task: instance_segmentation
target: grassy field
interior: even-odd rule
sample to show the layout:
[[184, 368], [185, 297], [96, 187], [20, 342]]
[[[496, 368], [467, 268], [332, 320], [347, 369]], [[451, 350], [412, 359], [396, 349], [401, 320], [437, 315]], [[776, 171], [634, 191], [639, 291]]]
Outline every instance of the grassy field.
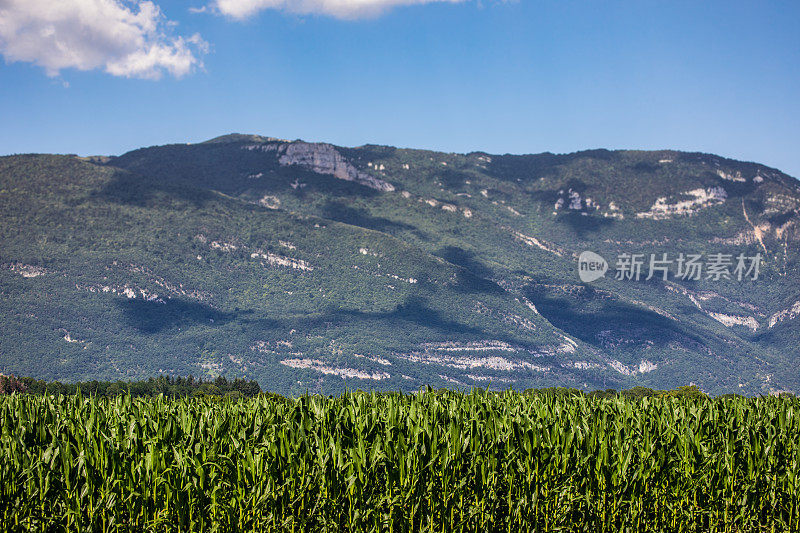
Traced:
[[336, 397], [228, 399], [200, 398], [175, 400], [131, 398], [50, 397], [17, 394], [0, 397], [0, 491], [0, 515], [4, 530], [100, 531], [797, 531], [800, 527], [800, 402], [793, 398], [588, 398], [508, 392], [500, 393], [433, 391], [416, 394], [349, 393]]

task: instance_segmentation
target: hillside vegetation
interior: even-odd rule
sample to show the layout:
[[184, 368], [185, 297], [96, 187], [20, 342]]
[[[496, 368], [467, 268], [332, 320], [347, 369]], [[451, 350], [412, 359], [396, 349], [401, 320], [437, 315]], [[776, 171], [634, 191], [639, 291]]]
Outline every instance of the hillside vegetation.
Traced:
[[[370, 145], [357, 148], [234, 135], [199, 144], [143, 148], [118, 157], [92, 158], [46, 155], [0, 157], [0, 371], [62, 381], [136, 379], [159, 374], [256, 379], [264, 389], [288, 395], [349, 389], [417, 390], [421, 385], [490, 389], [565, 386], [586, 390], [643, 386], [666, 389], [692, 382], [707, 392], [757, 394], [800, 390], [796, 368], [800, 295], [797, 255], [800, 186], [778, 170], [703, 154], [598, 150], [565, 155], [450, 154]], [[596, 251], [612, 263], [619, 253], [764, 255], [759, 280], [616, 280], [611, 274], [589, 285], [577, 279], [577, 255], [584, 250]]]

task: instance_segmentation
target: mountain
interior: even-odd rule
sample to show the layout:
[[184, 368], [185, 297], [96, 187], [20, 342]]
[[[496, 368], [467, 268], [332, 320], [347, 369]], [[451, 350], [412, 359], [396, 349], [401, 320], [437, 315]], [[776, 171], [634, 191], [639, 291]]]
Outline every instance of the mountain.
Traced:
[[[444, 153], [370, 145], [352, 148], [237, 133], [201, 143], [148, 147], [117, 156], [16, 155], [0, 158], [0, 372], [63, 380], [132, 379], [160, 374], [257, 378], [263, 388], [285, 394], [340, 391], [345, 388], [415, 390], [422, 386], [514, 388], [565, 386], [587, 389], [645, 386], [667, 388], [694, 383], [707, 392], [761, 394], [800, 390], [800, 270], [798, 262], [800, 183], [775, 169], [701, 153], [592, 150], [570, 154], [505, 155]], [[621, 254], [642, 254], [646, 275], [650, 254], [673, 261], [667, 278], [617, 279], [615, 268]], [[679, 255], [729, 260], [731, 277], [683, 279], [676, 270]], [[594, 283], [580, 281], [577, 257], [587, 249], [606, 259], [610, 270]], [[737, 257], [763, 257], [757, 275], [736, 276]]]

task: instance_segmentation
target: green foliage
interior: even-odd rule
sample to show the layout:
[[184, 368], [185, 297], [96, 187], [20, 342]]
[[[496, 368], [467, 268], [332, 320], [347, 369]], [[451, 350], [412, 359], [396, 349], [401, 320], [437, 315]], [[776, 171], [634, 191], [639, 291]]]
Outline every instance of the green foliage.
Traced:
[[550, 531], [725, 532], [796, 531], [800, 525], [800, 402], [775, 398], [702, 400], [685, 396], [595, 399], [573, 394], [463, 393], [441, 390], [416, 394], [346, 393], [338, 397], [303, 396], [293, 401], [262, 396], [249, 400], [222, 398], [157, 398], [11, 395], [0, 397], [0, 517], [5, 529], [91, 531]]
[[584, 392], [578, 389], [561, 387], [550, 387], [552, 388], [530, 389], [525, 391], [526, 394], [531, 394], [537, 396], [547, 396], [557, 398], [561, 398], [579, 396], [584, 394]]
[[631, 389], [620, 392], [624, 398], [637, 399], [659, 396], [666, 394], [664, 392], [658, 391], [646, 387], [638, 386]]
[[617, 390], [613, 389], [598, 390], [600, 389], [592, 391], [587, 395], [591, 398], [604, 399], [612, 399], [618, 396]]
[[679, 397], [697, 399], [701, 399], [709, 397], [704, 393], [695, 385], [689, 386], [682, 386], [675, 390], [667, 392], [662, 394], [663, 396], [674, 397]]

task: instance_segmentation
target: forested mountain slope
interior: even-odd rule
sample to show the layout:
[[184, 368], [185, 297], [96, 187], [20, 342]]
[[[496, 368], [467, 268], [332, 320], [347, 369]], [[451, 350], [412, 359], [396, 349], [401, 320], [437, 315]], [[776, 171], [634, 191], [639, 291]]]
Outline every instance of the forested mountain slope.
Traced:
[[[63, 380], [137, 378], [161, 373], [256, 378], [264, 388], [286, 394], [349, 388], [416, 389], [423, 385], [463, 387], [522, 388], [558, 385], [587, 389], [641, 385], [668, 388], [693, 382], [708, 392], [768, 393], [781, 390], [800, 391], [800, 375], [797, 370], [800, 293], [798, 262], [800, 187], [794, 179], [768, 167], [703, 154], [596, 150], [565, 155], [450, 154], [379, 146], [348, 148], [246, 135], [229, 135], [205, 143], [144, 148], [116, 157], [25, 155], [0, 158], [0, 372]], [[674, 263], [666, 281], [659, 276], [617, 280], [612, 269], [620, 253], [663, 256], [728, 254], [732, 257], [763, 255], [758, 279], [680, 279]], [[594, 283], [580, 282], [577, 256], [586, 249], [606, 257], [612, 270]]]

